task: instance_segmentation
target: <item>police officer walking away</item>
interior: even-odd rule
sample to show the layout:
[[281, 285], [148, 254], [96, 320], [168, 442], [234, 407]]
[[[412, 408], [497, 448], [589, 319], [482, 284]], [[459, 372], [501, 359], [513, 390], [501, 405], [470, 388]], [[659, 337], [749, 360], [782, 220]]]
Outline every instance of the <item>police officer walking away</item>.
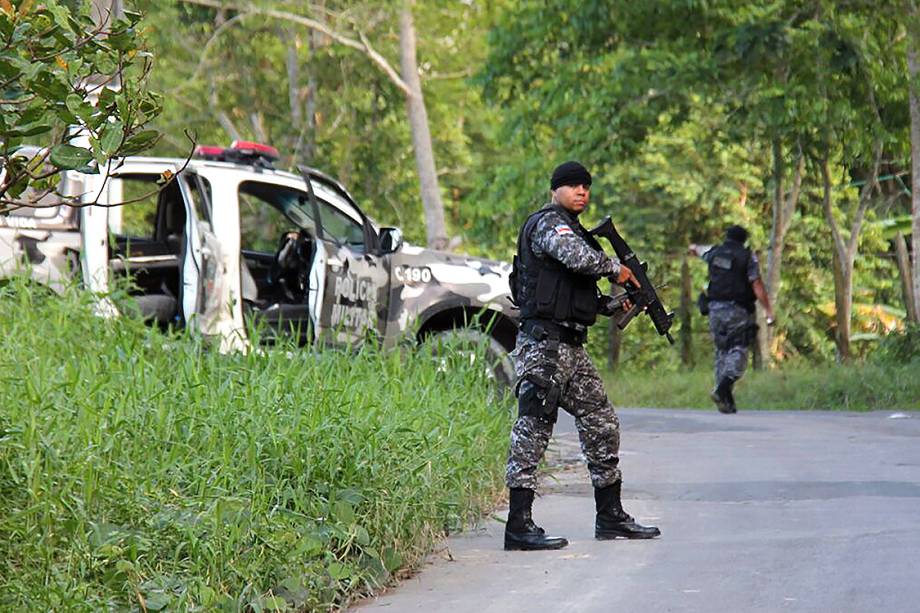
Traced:
[[767, 324], [773, 325], [774, 315], [760, 275], [758, 260], [755, 254], [744, 245], [749, 235], [742, 226], [732, 225], [727, 229], [725, 241], [718, 247], [690, 244], [690, 252], [703, 258], [708, 264], [709, 282], [706, 294], [710, 329], [715, 347], [715, 386], [710, 395], [721, 413], [733, 413], [737, 411], [733, 395], [733, 385], [743, 376], [748, 360], [748, 347], [756, 340], [757, 328], [755, 321], [755, 299], [761, 303], [765, 311]]
[[565, 538], [549, 536], [532, 520], [532, 508], [537, 482], [536, 469], [547, 448], [560, 407], [573, 415], [595, 492], [596, 510], [595, 535], [597, 539], [630, 538], [654, 538], [661, 533], [656, 527], [639, 525], [621, 506], [621, 473], [618, 466], [619, 420], [606, 395], [598, 372], [584, 348], [588, 329], [602, 309], [597, 281], [604, 276], [621, 284], [629, 281], [638, 285], [632, 271], [604, 253], [597, 241], [577, 220], [588, 204], [592, 179], [586, 167], [571, 160], [555, 168], [551, 180], [552, 202], [528, 217], [520, 230], [511, 283], [512, 293], [521, 310], [521, 324], [513, 357], [516, 374], [519, 415], [512, 429], [506, 481], [510, 491], [510, 508], [505, 530], [505, 550], [559, 549], [569, 544]]

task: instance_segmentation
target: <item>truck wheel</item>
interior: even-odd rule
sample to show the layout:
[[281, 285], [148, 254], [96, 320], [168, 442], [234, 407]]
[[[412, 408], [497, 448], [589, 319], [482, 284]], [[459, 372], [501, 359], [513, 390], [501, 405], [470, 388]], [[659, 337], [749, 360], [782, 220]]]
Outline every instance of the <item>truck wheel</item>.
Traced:
[[438, 352], [440, 347], [447, 347], [454, 355], [458, 353], [468, 355], [471, 360], [477, 359], [484, 351], [484, 366], [487, 370], [487, 376], [494, 380], [504, 388], [510, 388], [515, 377], [513, 365], [509, 353], [497, 340], [480, 330], [472, 328], [455, 328], [434, 333], [430, 339], [433, 343], [434, 352]]

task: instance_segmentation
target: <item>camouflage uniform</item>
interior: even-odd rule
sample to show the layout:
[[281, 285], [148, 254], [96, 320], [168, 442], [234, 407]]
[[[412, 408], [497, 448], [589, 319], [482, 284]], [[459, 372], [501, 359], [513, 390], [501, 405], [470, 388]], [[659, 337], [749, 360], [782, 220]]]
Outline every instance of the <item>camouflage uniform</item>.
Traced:
[[745, 332], [754, 321], [754, 315], [750, 313], [744, 308], [732, 302], [724, 301], [714, 301], [709, 304], [709, 327], [715, 346], [715, 358], [714, 362], [715, 380], [716, 386], [724, 378], [728, 377], [735, 381], [739, 380], [744, 373], [748, 362], [748, 350], [749, 344], [744, 340]]
[[[562, 390], [559, 405], [575, 417], [583, 453], [587, 461], [593, 486], [601, 488], [620, 480], [621, 476], [618, 466], [619, 422], [615, 410], [606, 396], [600, 376], [584, 348], [548, 339], [538, 340], [521, 330], [517, 337], [517, 344], [512, 356], [522, 393], [530, 383], [523, 378], [529, 373], [549, 379]], [[571, 227], [579, 223], [574, 216], [566, 216], [554, 210], [544, 214], [536, 224], [531, 235], [531, 247], [535, 255], [555, 259], [574, 272], [607, 276], [619, 274], [619, 262], [590, 247]], [[559, 409], [547, 416], [520, 415], [513, 427], [506, 476], [507, 487], [535, 489], [537, 467], [546, 450]]]
[[[755, 315], [733, 301], [710, 301], [709, 306], [709, 325], [715, 348], [714, 371], [716, 386], [726, 376], [736, 381], [740, 379], [746, 370], [750, 340], [744, 332], [750, 329], [755, 322]], [[752, 253], [747, 268], [747, 278], [750, 284], [760, 278], [759, 264], [756, 254]], [[708, 263], [714, 251], [710, 247], [700, 255]]]

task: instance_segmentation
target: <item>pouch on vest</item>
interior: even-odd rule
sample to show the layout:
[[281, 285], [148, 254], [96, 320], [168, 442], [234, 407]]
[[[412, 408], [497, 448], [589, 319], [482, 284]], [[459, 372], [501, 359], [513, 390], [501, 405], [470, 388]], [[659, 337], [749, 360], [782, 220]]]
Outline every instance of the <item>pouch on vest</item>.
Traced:
[[705, 291], [701, 291], [697, 299], [697, 304], [699, 311], [702, 316], [708, 316], [710, 311], [709, 310], [709, 299]]
[[559, 271], [551, 270], [540, 270], [537, 277], [535, 297], [537, 313], [552, 318], [565, 319], [567, 313], [563, 312], [555, 312], [565, 305], [558, 298], [558, 291], [560, 279]]
[[571, 298], [572, 306], [572, 313], [576, 321], [589, 324], [593, 324], [596, 320], [599, 308], [599, 300], [596, 282], [592, 281], [583, 281], [575, 283], [573, 289], [573, 294]]
[[509, 278], [509, 286], [512, 302], [515, 306], [520, 306], [519, 297], [520, 290], [519, 289], [519, 281], [520, 277], [519, 270], [521, 266], [521, 262], [519, 257], [516, 253], [513, 257], [512, 268]]

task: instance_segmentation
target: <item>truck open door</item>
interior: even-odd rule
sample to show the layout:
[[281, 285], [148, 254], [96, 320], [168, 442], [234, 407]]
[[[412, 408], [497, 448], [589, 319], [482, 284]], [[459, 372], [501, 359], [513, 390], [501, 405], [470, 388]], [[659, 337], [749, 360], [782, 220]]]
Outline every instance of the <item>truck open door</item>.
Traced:
[[378, 254], [378, 237], [371, 223], [350, 200], [333, 185], [310, 173], [309, 169], [301, 169], [306, 182], [314, 217], [317, 221], [317, 243], [310, 273], [308, 301], [316, 339], [321, 343], [330, 343], [336, 345], [356, 345], [369, 338], [380, 341], [385, 333], [389, 298], [390, 278], [388, 260]]

